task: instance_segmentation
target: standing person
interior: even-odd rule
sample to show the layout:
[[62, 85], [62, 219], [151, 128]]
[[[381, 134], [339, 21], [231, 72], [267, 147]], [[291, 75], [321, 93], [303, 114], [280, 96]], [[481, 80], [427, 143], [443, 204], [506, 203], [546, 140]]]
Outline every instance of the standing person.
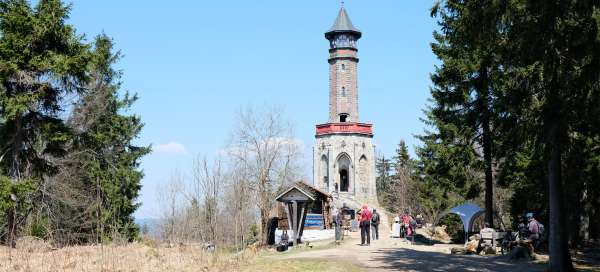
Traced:
[[410, 229], [410, 216], [409, 216], [407, 211], [405, 211], [401, 218], [403, 227], [403, 238], [407, 238], [411, 234]]
[[380, 221], [380, 217], [376, 209], [373, 209], [373, 213], [371, 221], [372, 229], [372, 239], [374, 240], [378, 240], [379, 235], [378, 234], [378, 229]]
[[352, 232], [357, 231], [360, 227], [359, 223], [360, 219], [360, 210], [357, 210], [355, 214], [354, 219], [351, 220], [351, 228]]
[[365, 245], [369, 246], [370, 244], [370, 223], [372, 218], [372, 214], [369, 210], [367, 204], [364, 204], [360, 214], [361, 236], [361, 245]]
[[342, 215], [341, 210], [335, 209], [334, 212], [333, 216], [333, 220], [335, 227], [335, 240], [338, 241], [342, 239], [342, 226], [343, 222], [342, 219]]

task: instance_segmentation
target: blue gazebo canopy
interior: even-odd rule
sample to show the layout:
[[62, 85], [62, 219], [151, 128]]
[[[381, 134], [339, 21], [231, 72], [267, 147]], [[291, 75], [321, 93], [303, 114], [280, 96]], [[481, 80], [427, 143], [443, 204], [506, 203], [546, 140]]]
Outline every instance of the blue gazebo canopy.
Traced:
[[460, 217], [463, 224], [465, 233], [472, 232], [472, 225], [474, 220], [479, 215], [485, 212], [485, 210], [475, 204], [468, 202], [462, 204], [452, 208], [440, 215], [438, 220], [444, 216], [450, 213], [456, 214]]

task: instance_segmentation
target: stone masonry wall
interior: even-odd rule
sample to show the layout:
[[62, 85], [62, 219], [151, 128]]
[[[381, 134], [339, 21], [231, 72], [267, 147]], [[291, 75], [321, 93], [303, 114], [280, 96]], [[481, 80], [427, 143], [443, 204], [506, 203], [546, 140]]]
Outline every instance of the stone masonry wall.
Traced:
[[[335, 195], [335, 182], [340, 186], [339, 167], [338, 163], [341, 156], [348, 156], [351, 162], [349, 173], [349, 189], [347, 193], [339, 192], [342, 196], [362, 202], [377, 204], [376, 188], [375, 181], [375, 147], [370, 136], [361, 135], [335, 134], [317, 137], [313, 152], [314, 186]], [[324, 156], [327, 160], [327, 164], [324, 168], [322, 159]], [[328, 176], [328, 183], [324, 180], [323, 176]], [[362, 168], [360, 162], [363, 157]], [[325, 167], [327, 172], [323, 173]]]

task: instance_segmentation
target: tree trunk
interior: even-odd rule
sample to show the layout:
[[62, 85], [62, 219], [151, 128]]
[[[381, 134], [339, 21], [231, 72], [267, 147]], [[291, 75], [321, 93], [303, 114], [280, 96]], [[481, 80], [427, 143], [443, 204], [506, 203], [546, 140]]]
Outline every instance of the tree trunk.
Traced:
[[488, 73], [487, 69], [488, 65], [483, 64], [480, 70], [480, 75], [478, 95], [481, 104], [482, 118], [481, 122], [482, 130], [482, 141], [484, 161], [485, 185], [485, 220], [490, 226], [492, 228], [494, 227], [493, 216], [494, 215], [493, 208], [493, 181], [492, 158], [492, 138], [490, 125], [490, 117], [491, 113], [490, 104], [490, 97]]
[[[8, 173], [13, 185], [19, 182], [20, 178], [20, 155], [22, 140], [22, 122], [21, 117], [17, 117], [15, 121], [15, 128], [14, 135], [12, 141], [12, 145], [9, 166], [9, 171]], [[11, 247], [15, 247], [16, 234], [17, 224], [17, 215], [16, 211], [18, 202], [20, 200], [15, 197], [12, 193], [10, 201], [13, 201], [14, 206], [6, 212], [6, 219], [8, 230], [6, 237], [3, 239], [6, 244]]]
[[490, 226], [492, 229], [494, 226], [493, 213], [493, 181], [492, 158], [492, 140], [489, 121], [489, 114], [485, 113], [483, 120], [483, 147], [485, 170], [484, 168], [485, 176], [485, 220]]
[[558, 272], [574, 271], [568, 246], [568, 238], [566, 234], [562, 208], [563, 204], [562, 193], [563, 193], [561, 181], [561, 147], [559, 133], [560, 133], [558, 121], [552, 120], [547, 124], [548, 128], [547, 134], [548, 140], [547, 144], [549, 149], [549, 158], [547, 166], [548, 176], [550, 218], [549, 223], [550, 227], [549, 246], [549, 271]]
[[261, 245], [267, 245], [268, 241], [268, 226], [267, 228], [268, 222], [269, 210], [263, 209], [261, 209], [260, 231], [261, 235], [260, 242], [261, 240]]
[[15, 227], [16, 217], [15, 210], [14, 208], [9, 210], [7, 213], [7, 222], [8, 232], [5, 238], [5, 241], [6, 245], [12, 248], [16, 248], [16, 241], [15, 237], [16, 231], [15, 232], [16, 226]]
[[579, 235], [579, 236], [584, 243], [589, 241], [590, 237], [589, 233], [590, 219], [589, 214], [591, 209], [590, 204], [588, 200], [588, 190], [584, 189], [582, 193], [582, 211], [580, 215], [579, 220], [580, 222], [578, 231]]

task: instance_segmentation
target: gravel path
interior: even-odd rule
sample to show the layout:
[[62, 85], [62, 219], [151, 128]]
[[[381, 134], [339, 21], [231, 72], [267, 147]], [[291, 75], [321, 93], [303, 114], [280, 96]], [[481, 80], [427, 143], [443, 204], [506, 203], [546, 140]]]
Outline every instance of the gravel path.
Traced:
[[450, 248], [458, 245], [411, 245], [399, 239], [385, 237], [376, 241], [372, 241], [370, 246], [359, 246], [360, 240], [359, 233], [351, 233], [342, 244], [333, 248], [306, 251], [282, 256], [282, 258], [301, 259], [324, 259], [348, 261], [361, 267], [368, 271], [508, 271], [545, 271], [545, 265], [524, 261], [510, 261], [507, 256], [450, 255]]

